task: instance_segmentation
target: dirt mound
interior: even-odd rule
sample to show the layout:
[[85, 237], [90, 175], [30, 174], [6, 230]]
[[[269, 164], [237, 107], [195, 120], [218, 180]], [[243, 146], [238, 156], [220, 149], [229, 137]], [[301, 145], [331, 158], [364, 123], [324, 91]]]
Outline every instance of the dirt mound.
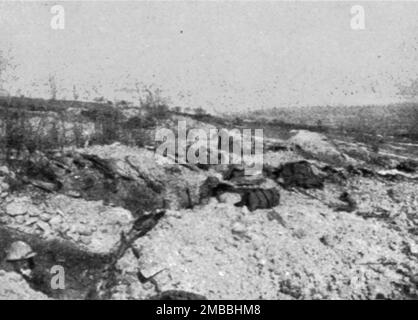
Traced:
[[349, 162], [354, 162], [354, 160], [345, 155], [340, 151], [337, 148], [326, 136], [318, 133], [305, 130], [298, 130], [292, 137], [288, 139], [288, 143], [289, 143], [299, 148], [303, 156], [309, 158], [340, 166]]

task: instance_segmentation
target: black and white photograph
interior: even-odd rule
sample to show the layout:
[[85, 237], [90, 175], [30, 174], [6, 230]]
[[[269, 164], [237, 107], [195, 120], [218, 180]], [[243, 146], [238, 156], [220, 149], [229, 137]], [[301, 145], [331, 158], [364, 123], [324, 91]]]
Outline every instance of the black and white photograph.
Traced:
[[[191, 1], [71, 1], [0, 1], [0, 300], [116, 300], [155, 301], [150, 314], [185, 318], [210, 315], [264, 315], [263, 301], [304, 300], [418, 300], [418, 1]], [[183, 300], [181, 307], [173, 300]]]

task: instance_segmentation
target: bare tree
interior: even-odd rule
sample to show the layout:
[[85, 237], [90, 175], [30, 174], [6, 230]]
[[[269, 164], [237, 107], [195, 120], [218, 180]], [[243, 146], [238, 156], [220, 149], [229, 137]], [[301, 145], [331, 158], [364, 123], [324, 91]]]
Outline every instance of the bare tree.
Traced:
[[76, 86], [77, 85], [73, 85], [72, 94], [73, 94], [73, 98], [76, 102], [78, 100], [79, 96]]
[[205, 109], [204, 109], [201, 107], [196, 107], [198, 108], [194, 108], [194, 111], [196, 115], [202, 116], [207, 114]]
[[138, 101], [138, 105], [141, 106], [143, 102], [142, 101], [142, 94], [141, 85], [137, 80], [135, 83], [135, 90], [137, 95]]
[[0, 51], [0, 89], [2, 89], [3, 85], [3, 80], [4, 82], [3, 76], [5, 69], [6, 71], [7, 62], [2, 51]]
[[6, 57], [3, 51], [0, 50], [0, 96], [6, 97], [10, 98], [10, 95], [8, 91], [4, 89], [4, 85], [6, 81], [5, 76], [5, 72], [8, 68], [9, 69], [15, 70], [16, 66], [12, 65], [9, 58]]
[[51, 100], [56, 100], [57, 94], [57, 88], [55, 76], [51, 75], [50, 75], [48, 79], [49, 86], [50, 88]]

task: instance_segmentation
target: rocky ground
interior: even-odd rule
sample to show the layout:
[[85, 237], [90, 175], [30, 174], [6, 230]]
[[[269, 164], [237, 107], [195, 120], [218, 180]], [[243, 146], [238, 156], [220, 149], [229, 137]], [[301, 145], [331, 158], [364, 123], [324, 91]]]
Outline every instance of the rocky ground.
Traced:
[[22, 277], [22, 276], [16, 273], [12, 272], [6, 272], [0, 269], [0, 298], [3, 300], [43, 300], [50, 299], [46, 295], [40, 292], [34, 291]]
[[[144, 148], [134, 148], [117, 144], [65, 151], [51, 155], [40, 155], [32, 160], [32, 169], [24, 172], [17, 167], [5, 166], [0, 168], [0, 276], [0, 298], [31, 299], [55, 298], [60, 299], [107, 298], [112, 299], [152, 299], [168, 292], [173, 295], [183, 292], [201, 295], [210, 299], [416, 299], [418, 295], [418, 193], [415, 163], [402, 166], [400, 160], [383, 157], [378, 165], [366, 160], [379, 156], [364, 148], [358, 158], [352, 149], [338, 147], [324, 136], [301, 130], [286, 141], [268, 140], [265, 146], [264, 168], [262, 177], [243, 177], [241, 168], [226, 166], [197, 167], [176, 165]], [[37, 253], [35, 264], [44, 276], [42, 282], [23, 278], [5, 259], [9, 245], [16, 240], [26, 240]], [[49, 269], [54, 265], [62, 265], [66, 271], [66, 289], [51, 291]], [[152, 221], [154, 210], [165, 210], [165, 216]], [[127, 246], [122, 235], [133, 236]], [[280, 203], [273, 202], [271, 197], [280, 195]]]
[[[211, 299], [359, 299], [416, 297], [416, 281], [417, 267], [416, 236], [407, 231], [409, 226], [415, 226], [414, 220], [410, 220], [403, 204], [399, 204], [390, 218], [377, 217], [365, 218], [364, 213], [387, 209], [379, 200], [390, 202], [387, 195], [372, 195], [372, 191], [362, 197], [371, 197], [360, 211], [354, 213], [340, 212], [331, 209], [321, 201], [283, 190], [281, 205], [271, 209], [251, 212], [245, 207], [240, 209], [229, 203], [220, 203], [214, 199], [205, 207], [179, 211], [169, 211], [167, 217], [145, 237], [138, 240], [135, 244], [143, 252], [139, 262], [130, 253], [118, 262], [122, 275], [122, 283], [115, 294], [116, 298], [145, 298], [148, 294], [135, 279], [135, 269], [128, 268], [140, 263], [142, 270], [149, 274], [163, 270], [156, 278], [161, 290], [180, 289], [204, 294]], [[416, 184], [402, 185], [402, 190], [414, 195]], [[360, 188], [371, 188], [371, 180], [355, 184]], [[409, 208], [415, 208], [418, 199], [408, 199]], [[375, 184], [374, 188], [383, 187]]]

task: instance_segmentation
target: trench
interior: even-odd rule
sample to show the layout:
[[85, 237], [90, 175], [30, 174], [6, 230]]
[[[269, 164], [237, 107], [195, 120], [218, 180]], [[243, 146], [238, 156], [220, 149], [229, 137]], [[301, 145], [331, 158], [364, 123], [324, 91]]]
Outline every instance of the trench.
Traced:
[[[102, 276], [104, 269], [110, 260], [109, 256], [94, 254], [83, 251], [79, 249], [74, 245], [65, 241], [57, 240], [47, 241], [34, 236], [9, 229], [0, 225], [0, 269], [6, 271], [13, 271], [13, 266], [5, 260], [7, 253], [7, 249], [13, 241], [21, 240], [30, 244], [33, 249], [37, 254], [34, 258], [35, 265], [34, 272], [36, 280], [26, 280], [32, 289], [39, 291], [54, 299], [85, 299], [89, 291], [94, 288]], [[60, 289], [51, 289], [51, 281], [54, 274], [50, 273], [52, 266], [59, 265], [63, 267], [65, 272], [65, 289]]]
[[[65, 162], [62, 158], [50, 158], [44, 162], [36, 160], [28, 163], [14, 163], [22, 174], [17, 174], [15, 179], [8, 181], [11, 186], [14, 182], [16, 186], [12, 192], [20, 192], [33, 194], [41, 199], [49, 193], [60, 193], [65, 194], [70, 191], [78, 193], [77, 197], [86, 200], [103, 200], [104, 204], [111, 203], [129, 210], [136, 219], [142, 217], [143, 210], [159, 209], [164, 207], [161, 190], [158, 185], [144, 178], [137, 180], [117, 174], [109, 162], [89, 156], [77, 156], [73, 158], [68, 156], [69, 161]], [[0, 224], [0, 270], [9, 271], [14, 271], [12, 263], [5, 261], [8, 249], [14, 241], [23, 241], [29, 244], [37, 254], [34, 258], [35, 266], [32, 277], [26, 277], [25, 279], [32, 289], [43, 293], [52, 299], [86, 299], [108, 273], [110, 264], [114, 261], [115, 256], [112, 252], [105, 255], [95, 254], [81, 249], [71, 242], [64, 239], [45, 240], [36, 235], [24, 233]], [[62, 266], [65, 272], [65, 289], [52, 289], [51, 282], [55, 274], [51, 272], [51, 268], [57, 265]]]

